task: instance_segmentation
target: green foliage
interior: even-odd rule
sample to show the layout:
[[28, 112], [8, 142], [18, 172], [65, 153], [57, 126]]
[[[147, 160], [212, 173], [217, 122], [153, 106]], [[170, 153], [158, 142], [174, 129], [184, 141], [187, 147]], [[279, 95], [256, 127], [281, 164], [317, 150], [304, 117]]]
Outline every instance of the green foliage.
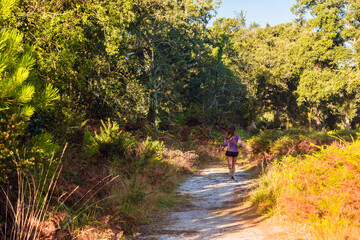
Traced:
[[200, 118], [201, 117], [198, 113], [199, 110], [192, 108], [190, 108], [185, 111], [176, 115], [174, 119], [174, 123], [176, 123], [176, 125], [185, 126], [183, 125], [190, 126], [194, 126], [198, 125], [202, 122]]
[[[22, 135], [25, 130], [26, 124], [23, 117], [22, 116], [17, 114], [12, 114], [14, 115], [9, 116], [6, 118], [2, 118], [0, 121], [0, 125], [1, 129], [0, 138], [1, 141], [0, 148], [1, 157], [0, 158], [3, 164], [5, 164], [6, 160], [12, 157], [16, 149], [18, 149], [19, 145], [20, 144], [18, 140]], [[4, 165], [2, 169], [5, 169]]]
[[176, 199], [172, 198], [165, 198], [161, 197], [156, 203], [156, 207], [159, 209], [168, 209], [174, 207], [179, 202]]
[[145, 133], [153, 139], [158, 139], [161, 133], [161, 130], [155, 127], [154, 124], [148, 125], [150, 124], [146, 124], [140, 131], [143, 135]]
[[[61, 100], [72, 108], [89, 116], [101, 119], [117, 115], [122, 123], [134, 125], [148, 118], [156, 129], [161, 121], [171, 126], [174, 121], [196, 123], [203, 122], [224, 125], [224, 121], [238, 122], [244, 127], [257, 120], [266, 112], [273, 112], [277, 117], [268, 128], [297, 126], [307, 124], [311, 128], [314, 122], [318, 131], [325, 126], [332, 129], [341, 125], [348, 130], [357, 117], [359, 85], [357, 70], [358, 55], [358, 5], [355, 0], [346, 2], [338, 0], [333, 2], [323, 1], [316, 2], [298, 1], [293, 10], [300, 18], [298, 22], [262, 28], [255, 24], [247, 26], [243, 12], [232, 19], [223, 18], [216, 21], [210, 30], [205, 27], [218, 4], [212, 1], [157, 1], [142, 0], [136, 3], [124, 0], [98, 1], [66, 3], [62, 2], [58, 4], [25, 0], [12, 13], [13, 19], [6, 24], [23, 31], [25, 40], [33, 45], [36, 62], [36, 77], [41, 82], [43, 90], [51, 88], [50, 82], [60, 89]], [[306, 21], [303, 17], [309, 12], [314, 17]], [[354, 50], [345, 44], [348, 39]], [[46, 98], [51, 99], [51, 94], [42, 94]], [[8, 18], [11, 11], [3, 10]], [[25, 91], [31, 95], [31, 87]], [[177, 119], [183, 112], [186, 116]], [[38, 102], [45, 102], [37, 96]]]
[[269, 214], [274, 213], [273, 209], [277, 207], [279, 195], [283, 193], [284, 184], [283, 186], [282, 182], [283, 180], [278, 170], [279, 166], [275, 163], [273, 163], [270, 171], [262, 176], [259, 179], [255, 190], [251, 193], [249, 200], [253, 205], [257, 205], [261, 208], [263, 212]]
[[269, 131], [264, 131], [250, 139], [248, 143], [252, 148], [257, 149], [256, 153], [260, 152], [264, 152], [268, 151], [270, 147], [272, 142], [273, 142], [282, 136], [286, 135], [286, 133], [282, 131], [278, 130], [267, 130]]
[[[357, 71], [354, 71], [354, 52], [344, 44], [349, 37], [349, 27], [346, 18], [351, 16], [355, 6], [352, 2], [347, 2], [338, 0], [333, 2], [324, 1], [314, 2], [298, 1], [293, 10], [299, 17], [304, 19], [305, 13], [310, 13], [313, 17], [304, 23], [304, 27], [311, 30], [307, 36], [300, 36], [298, 48], [306, 51], [304, 56], [307, 62], [306, 67], [300, 77], [299, 86], [297, 91], [299, 104], [306, 104], [309, 110], [310, 118], [314, 118], [317, 131], [322, 128], [326, 118], [326, 112], [327, 108], [331, 110], [333, 114], [339, 115], [339, 120], [345, 129], [350, 129], [350, 124], [357, 112], [358, 98], [357, 96], [359, 87], [358, 77], [355, 77]], [[351, 82], [351, 86], [346, 85]], [[312, 45], [307, 44], [311, 41]]]
[[2, 92], [0, 106], [0, 113], [3, 117], [7, 114], [18, 113], [18, 114], [22, 113], [25, 117], [29, 117], [33, 114], [35, 109], [30, 102], [31, 102], [35, 92], [35, 88], [33, 84], [26, 82], [30, 73], [30, 70], [34, 62], [29, 51], [30, 49], [22, 44], [22, 35], [17, 30], [2, 28], [0, 32], [0, 67], [1, 65], [0, 73], [2, 76], [2, 80], [0, 86], [0, 91]]
[[53, 137], [51, 134], [44, 132], [46, 133], [39, 134], [32, 138], [28, 144], [31, 148], [32, 151], [39, 154], [43, 156], [49, 156], [54, 153], [59, 151], [60, 150], [60, 146], [58, 144], [54, 143]]
[[162, 155], [165, 149], [163, 142], [155, 141], [154, 141], [149, 137], [142, 141], [139, 145], [139, 150], [137, 153], [137, 157], [136, 164], [139, 164], [139, 166], [148, 167], [154, 166], [154, 164], [159, 163], [162, 159]]
[[[177, 148], [197, 149], [195, 138], [220, 144], [225, 136], [211, 127], [221, 128], [230, 122], [243, 129], [256, 122], [258, 135], [252, 136], [242, 129], [238, 133], [247, 143], [252, 161], [266, 163], [279, 161], [285, 157], [309, 154], [320, 149], [315, 146], [334, 139], [330, 134], [315, 134], [303, 129], [281, 131], [295, 126], [318, 130], [342, 128], [349, 129], [359, 122], [359, 64], [360, 60], [359, 3], [355, 0], [314, 1], [297, 0], [293, 10], [300, 18], [296, 22], [261, 28], [256, 23], [248, 26], [243, 12], [234, 18], [223, 18], [216, 21], [211, 29], [206, 26], [219, 3], [212, 1], [175, 1], [171, 0], [47, 1], [26, 0], [20, 1], [0, 0], [0, 182], [11, 182], [9, 177], [15, 169], [12, 160], [14, 153], [28, 149], [32, 152], [23, 161], [24, 168], [44, 163], [49, 155], [59, 150], [59, 145], [69, 143], [71, 150], [68, 160], [81, 159], [84, 166], [91, 161], [109, 160], [115, 168], [131, 180], [126, 186], [124, 211], [146, 200], [146, 184], [138, 182], [138, 175], [144, 174], [151, 183], [167, 180], [172, 168], [162, 162], [164, 144], [160, 140], [164, 131], [173, 132], [178, 140]], [[269, 199], [270, 206], [277, 203], [278, 181], [274, 185], [269, 178], [263, 180], [264, 190], [258, 199]], [[335, 139], [347, 142], [352, 138], [347, 132], [336, 134]], [[139, 142], [127, 131], [138, 128], [136, 138], [152, 137]], [[210, 159], [206, 150], [199, 154], [204, 159]], [[107, 118], [99, 128], [98, 121]], [[302, 18], [311, 13], [311, 19]], [[324, 200], [323, 205], [330, 204]]]
[[199, 74], [203, 75], [202, 65], [203, 59], [206, 59], [207, 52], [203, 41], [207, 39], [206, 30], [203, 25], [208, 21], [210, 11], [215, 7], [212, 1], [202, 2], [180, 2], [165, 0], [167, 1], [151, 1], [145, 0], [134, 5], [135, 18], [129, 30], [134, 40], [134, 50], [138, 55], [132, 54], [129, 59], [132, 63], [140, 68], [139, 75], [140, 83], [147, 87], [150, 99], [150, 106], [147, 118], [157, 127], [161, 119], [179, 112], [187, 108], [192, 101], [191, 100], [196, 98], [196, 104], [200, 104], [202, 99], [192, 94], [194, 90], [197, 94], [203, 79]]
[[130, 180], [130, 182], [127, 182], [123, 180], [123, 184], [125, 191], [124, 199], [125, 203], [132, 205], [136, 205], [135, 206], [144, 201], [146, 195], [150, 193], [147, 192], [147, 184], [139, 180], [139, 174], [135, 172]]
[[[100, 132], [95, 134], [93, 138], [93, 142], [97, 147], [100, 153], [107, 158], [112, 161], [121, 162], [125, 160], [125, 158], [131, 156], [133, 149], [136, 144], [136, 140], [128, 133], [121, 131], [118, 124], [116, 122], [112, 122], [109, 118], [106, 124], [104, 121], [101, 121], [102, 127], [100, 127]], [[94, 151], [95, 147], [91, 147], [89, 151]]]
[[[216, 21], [212, 30], [213, 37], [218, 42], [218, 46], [213, 49], [213, 54], [217, 55], [218, 59], [227, 58], [222, 61], [228, 65], [234, 74], [246, 87], [245, 98], [241, 100], [241, 107], [245, 107], [246, 111], [241, 113], [245, 117], [246, 124], [259, 120], [264, 113], [273, 112], [276, 117], [272, 125], [268, 125], [267, 128], [286, 128], [308, 124], [309, 129], [314, 128], [319, 131], [325, 127], [330, 129], [341, 128], [350, 129], [353, 122], [357, 116], [359, 87], [358, 70], [358, 45], [359, 31], [355, 30], [357, 26], [358, 13], [359, 5], [353, 1], [316, 1], [298, 0], [292, 11], [300, 17], [297, 22], [261, 28], [255, 24], [246, 27], [246, 20], [242, 14], [233, 19], [222, 18]], [[240, 107], [233, 105], [230, 112], [233, 113]], [[305, 19], [307, 13], [312, 15], [309, 19]], [[219, 99], [219, 94], [214, 95]]]
[[95, 144], [94, 139], [91, 132], [89, 131], [85, 131], [85, 133], [83, 141], [83, 146], [85, 150], [84, 152], [85, 154], [84, 158], [89, 160], [92, 159], [95, 154], [99, 151], [99, 145]]
[[[26, 147], [32, 148], [34, 156], [28, 156], [26, 160], [18, 164], [31, 167], [34, 163], [32, 159], [40, 154], [46, 158], [51, 156], [53, 152], [58, 150], [58, 146], [52, 142], [52, 138], [51, 134], [39, 135], [33, 139], [34, 133], [27, 137], [25, 129], [29, 126], [28, 122], [35, 112], [44, 110], [50, 107], [54, 100], [58, 99], [57, 90], [50, 85], [36, 79], [31, 73], [35, 61], [32, 55], [32, 49], [26, 44], [24, 44], [23, 36], [20, 31], [9, 26], [3, 26], [0, 31], [0, 77], [1, 81], [0, 86], [0, 116], [1, 120], [0, 127], [1, 132], [0, 137], [1, 142], [0, 149], [0, 163], [2, 167], [1, 173], [0, 182], [7, 181], [9, 175], [14, 176], [15, 172], [13, 161], [14, 155], [18, 150], [22, 151]], [[9, 20], [15, 1], [3, 0], [0, 3], [0, 19], [5, 21]]]
[[128, 166], [130, 172], [138, 171], [158, 164], [162, 159], [162, 155], [165, 148], [162, 142], [154, 141], [149, 137], [139, 143], [136, 140], [130, 133], [121, 131], [117, 123], [108, 119], [107, 122], [101, 121], [102, 126], [100, 127], [100, 131], [92, 136], [91, 132], [85, 131], [83, 142], [83, 144], [85, 151], [85, 157], [92, 158], [96, 153], [100, 153], [100, 156], [104, 157], [109, 160], [114, 164], [124, 164]]
[[252, 135], [246, 130], [239, 128], [241, 129], [237, 129], [236, 131], [236, 135], [237, 134], [240, 136], [242, 140], [246, 140], [250, 139]]
[[[72, 106], [65, 102], [59, 101], [55, 103], [54, 107], [46, 111], [44, 111], [39, 114], [42, 118], [42, 120], [45, 124], [44, 128], [53, 134], [55, 139], [57, 139], [58, 142], [63, 144], [68, 143], [72, 145], [78, 146], [81, 142], [84, 135], [85, 129], [84, 125], [88, 122], [84, 113], [80, 111], [76, 111]], [[39, 117], [36, 119], [39, 120]]]
[[1, 21], [6, 20], [11, 16], [11, 12], [16, 4], [18, 2], [15, 0], [1, 0], [0, 3], [0, 19]]
[[[209, 131], [205, 131], [204, 134], [206, 138], [211, 140], [218, 144], [222, 143], [224, 139], [224, 134], [219, 132], [220, 131], [216, 131], [213, 130]], [[237, 131], [237, 134], [239, 134], [239, 131]], [[240, 135], [241, 137], [244, 135]]]

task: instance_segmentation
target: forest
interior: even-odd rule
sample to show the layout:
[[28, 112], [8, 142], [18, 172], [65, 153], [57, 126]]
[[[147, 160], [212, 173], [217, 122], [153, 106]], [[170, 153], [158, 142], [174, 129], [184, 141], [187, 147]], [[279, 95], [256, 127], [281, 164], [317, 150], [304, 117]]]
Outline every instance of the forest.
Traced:
[[[279, 208], [288, 209], [295, 221], [306, 218], [319, 229], [318, 237], [341, 231], [356, 235], [360, 232], [359, 145], [357, 139], [360, 123], [360, 2], [356, 0], [297, 0], [292, 9], [294, 20], [288, 23], [262, 27], [256, 23], [248, 23], [242, 11], [234, 18], [220, 18], [209, 24], [221, 2], [208, 0], [0, 0], [0, 233], [1, 239], [68, 239], [88, 239], [81, 235], [89, 225], [100, 235], [109, 230], [111, 240], [119, 231], [127, 237], [135, 232], [138, 225], [145, 223], [148, 212], [177, 204], [174, 193], [177, 182], [207, 161], [214, 161], [222, 156], [219, 148], [228, 126], [235, 125], [248, 148], [242, 153], [245, 162], [260, 169], [258, 187], [250, 198], [253, 203], [262, 206], [265, 212], [272, 212]], [[51, 223], [55, 230], [46, 232], [43, 226]], [[105, 223], [100, 219], [110, 214], [106, 209], [111, 209], [110, 220]], [[300, 201], [299, 208], [286, 208]], [[281, 186], [280, 179], [290, 184]], [[306, 204], [308, 211], [301, 209]]]

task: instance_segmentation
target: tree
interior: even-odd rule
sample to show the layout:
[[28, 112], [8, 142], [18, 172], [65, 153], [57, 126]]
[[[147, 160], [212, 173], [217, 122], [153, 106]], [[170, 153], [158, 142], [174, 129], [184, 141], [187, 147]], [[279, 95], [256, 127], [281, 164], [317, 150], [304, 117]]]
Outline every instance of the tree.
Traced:
[[[347, 26], [345, 21], [347, 14], [347, 1], [343, 1], [339, 0], [335, 1], [309, 1], [299, 0], [292, 10], [302, 18], [308, 12], [314, 17], [307, 21], [303, 21], [305, 26], [308, 30], [308, 36], [303, 36], [307, 41], [299, 40], [298, 48], [303, 50], [307, 54], [302, 55], [306, 61], [306, 65], [300, 78], [299, 87], [297, 91], [298, 95], [298, 102], [301, 104], [307, 103], [310, 107], [311, 115], [315, 120], [317, 130], [321, 130], [326, 116], [324, 114], [329, 108], [336, 109], [341, 118], [345, 128], [349, 128], [351, 120], [355, 115], [354, 112], [358, 103], [354, 92], [358, 91], [357, 81], [353, 81], [354, 77], [347, 78], [343, 76], [352, 76], [347, 72], [351, 72], [353, 67], [352, 62], [353, 57], [351, 49], [346, 47], [345, 43], [347, 38], [344, 33]], [[348, 103], [346, 107], [342, 107], [345, 101]], [[346, 82], [351, 82], [352, 87]], [[333, 92], [329, 89], [337, 89]]]
[[249, 100], [248, 90], [243, 81], [243, 77], [234, 70], [236, 70], [237, 58], [234, 37], [238, 33], [243, 31], [245, 22], [244, 14], [240, 13], [234, 18], [220, 18], [215, 21], [211, 30], [211, 37], [214, 43], [210, 50], [211, 52], [207, 58], [210, 60], [204, 72], [208, 72], [206, 79], [208, 80], [203, 83], [206, 87], [204, 97], [205, 108], [207, 112], [211, 112], [216, 116], [220, 116], [216, 121], [220, 122], [220, 124], [224, 124], [224, 119], [230, 122], [244, 126], [248, 125], [251, 120], [254, 113], [251, 108], [251, 104]]
[[[104, 118], [123, 107], [122, 103], [117, 99], [126, 94], [127, 80], [123, 68], [126, 64], [126, 56], [129, 52], [128, 48], [129, 38], [126, 29], [134, 14], [130, 11], [133, 1], [121, 0], [104, 1], [100, 0], [88, 1], [58, 1], [54, 2], [44, 1], [24, 0], [18, 7], [15, 17], [17, 21], [14, 25], [23, 31], [26, 39], [33, 47], [37, 61], [36, 68], [37, 77], [53, 84], [59, 89], [62, 102], [69, 108], [97, 118]], [[132, 77], [128, 82], [132, 82]]]
[[198, 71], [197, 68], [206, 50], [205, 50], [203, 41], [207, 31], [205, 25], [210, 17], [209, 13], [213, 8], [212, 1], [192, 2], [194, 1], [153, 1], [143, 0], [134, 5], [135, 20], [130, 24], [129, 30], [132, 40], [132, 53], [129, 57], [129, 63], [137, 68], [133, 69], [139, 74], [140, 83], [147, 87], [150, 97], [150, 106], [148, 118], [153, 122], [156, 128], [159, 123], [159, 114], [164, 117], [184, 110], [181, 94], [187, 92], [177, 88], [181, 85], [184, 89], [191, 85], [189, 76]]
[[[232, 33], [227, 35], [231, 46], [231, 51], [227, 50], [225, 54], [228, 65], [235, 73], [248, 90], [248, 112], [252, 112], [249, 123], [270, 112], [276, 116], [281, 117], [293, 124], [298, 116], [298, 110], [295, 96], [293, 92], [296, 88], [298, 71], [295, 66], [290, 53], [295, 44], [293, 40], [297, 38], [298, 29], [291, 24], [283, 24], [272, 27], [260, 28], [255, 23], [247, 28], [245, 24], [245, 20], [241, 15], [238, 19], [238, 28], [231, 27], [223, 28], [227, 31], [233, 29]], [[216, 25], [214, 26], [219, 29]]]
[[354, 50], [354, 57], [356, 64], [356, 70], [359, 71], [360, 69], [360, 2], [355, 0], [352, 0], [348, 1], [346, 16], [346, 23], [350, 26], [346, 29], [344, 29], [344, 38], [350, 41], [351, 44]]
[[[0, 95], [0, 144], [0, 164], [1, 173], [0, 181], [6, 181], [9, 176], [15, 169], [13, 165], [14, 156], [17, 150], [21, 150], [24, 143], [25, 130], [29, 124], [28, 122], [35, 112], [48, 107], [52, 105], [53, 101], [57, 99], [57, 90], [50, 85], [36, 79], [31, 73], [32, 68], [35, 62], [32, 56], [32, 50], [28, 45], [23, 43], [23, 35], [16, 29], [7, 26], [11, 11], [15, 4], [15, 1], [9, 0], [2, 0], [0, 3], [0, 19], [3, 23], [0, 33]], [[30, 157], [30, 159], [23, 159], [17, 164], [29, 167], [34, 163], [34, 159]], [[37, 146], [32, 145], [33, 149], [41, 146], [41, 142], [37, 142]]]

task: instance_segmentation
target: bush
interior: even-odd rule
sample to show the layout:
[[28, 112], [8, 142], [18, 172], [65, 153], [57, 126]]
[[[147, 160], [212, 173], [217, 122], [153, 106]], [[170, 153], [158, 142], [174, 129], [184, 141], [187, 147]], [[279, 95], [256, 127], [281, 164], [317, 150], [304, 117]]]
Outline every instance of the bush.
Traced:
[[336, 142], [345, 142], [355, 140], [357, 136], [356, 132], [352, 131], [330, 132], [319, 133], [310, 131], [301, 128], [299, 129], [292, 129], [284, 131], [278, 130], [270, 130], [264, 131], [248, 140], [247, 144], [248, 144], [250, 156], [249, 158], [253, 163], [260, 164], [267, 164], [275, 160], [280, 160], [285, 156], [291, 155], [293, 156], [309, 154], [319, 150], [318, 146], [325, 145], [330, 145]]
[[107, 124], [101, 121], [102, 126], [99, 133], [95, 133], [94, 137], [92, 137], [87, 134], [84, 139], [87, 146], [87, 151], [89, 155], [94, 153], [97, 149], [100, 154], [111, 161], [122, 162], [134, 152], [134, 148], [137, 144], [136, 140], [132, 137], [130, 133], [123, 132], [119, 127], [119, 126], [116, 122], [112, 122], [109, 118]]
[[46, 157], [48, 157], [52, 155], [54, 153], [59, 151], [60, 150], [60, 146], [54, 142], [53, 137], [50, 133], [46, 132], [40, 133], [42, 134], [37, 135], [30, 140], [29, 145], [31, 146], [31, 150], [34, 152]]
[[[281, 162], [273, 163], [268, 169], [267, 173], [261, 178], [257, 188], [252, 194], [251, 201], [257, 205], [267, 205], [267, 209], [274, 209], [278, 208], [280, 212], [298, 221], [306, 221], [316, 228], [316, 236], [321, 236], [321, 239], [334, 239], [329, 237], [332, 233], [339, 232], [347, 232], [342, 230], [360, 225], [360, 194], [359, 180], [360, 172], [360, 141], [357, 141], [344, 147], [340, 148], [332, 146], [323, 147], [317, 152], [311, 155], [283, 158]], [[345, 239], [355, 236], [345, 235], [340, 238]]]
[[137, 154], [137, 161], [140, 166], [143, 166], [152, 165], [162, 160], [162, 155], [165, 149], [163, 142], [155, 141], [151, 141], [153, 140], [149, 137], [144, 141], [139, 144], [139, 150]]

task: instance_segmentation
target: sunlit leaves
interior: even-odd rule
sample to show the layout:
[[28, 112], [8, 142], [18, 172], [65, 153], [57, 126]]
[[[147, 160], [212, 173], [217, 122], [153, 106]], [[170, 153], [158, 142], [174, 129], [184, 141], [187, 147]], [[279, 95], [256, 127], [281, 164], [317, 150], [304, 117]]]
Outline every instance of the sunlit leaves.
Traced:
[[[33, 62], [29, 51], [24, 52], [25, 46], [21, 43], [22, 35], [14, 29], [10, 29], [2, 28], [0, 34], [0, 64], [1, 68], [0, 96], [0, 107], [3, 117], [14, 112], [19, 112], [21, 107], [27, 104], [29, 104], [33, 97], [35, 92], [35, 88], [32, 84], [25, 82], [28, 78]], [[6, 110], [6, 113], [2, 112]]]
[[17, 0], [0, 0], [0, 21], [4, 21], [5, 19], [9, 18], [13, 9], [13, 8], [17, 2]]

